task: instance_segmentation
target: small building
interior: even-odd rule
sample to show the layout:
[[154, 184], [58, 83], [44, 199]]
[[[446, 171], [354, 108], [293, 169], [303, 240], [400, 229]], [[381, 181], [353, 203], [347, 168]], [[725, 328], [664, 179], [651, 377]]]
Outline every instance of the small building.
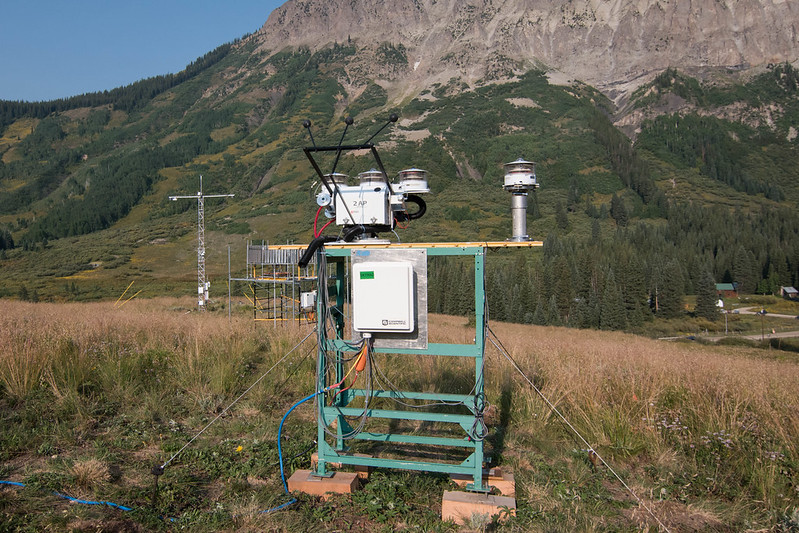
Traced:
[[739, 296], [738, 291], [738, 283], [732, 282], [734, 283], [716, 283], [716, 287], [717, 295], [722, 298], [735, 297], [737, 298]]
[[791, 286], [786, 287], [780, 287], [780, 294], [783, 298], [791, 300], [799, 300], [799, 291], [795, 288]]

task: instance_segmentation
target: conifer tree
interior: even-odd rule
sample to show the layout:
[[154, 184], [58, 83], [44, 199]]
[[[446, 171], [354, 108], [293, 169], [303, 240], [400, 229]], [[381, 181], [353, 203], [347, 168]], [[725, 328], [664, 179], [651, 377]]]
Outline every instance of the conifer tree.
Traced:
[[555, 290], [552, 296], [556, 298], [559, 319], [567, 321], [574, 296], [574, 286], [572, 278], [572, 271], [564, 254], [556, 259], [553, 265], [553, 274], [555, 277]]
[[591, 232], [591, 238], [594, 243], [599, 243], [601, 240], [601, 228], [599, 220], [595, 219], [592, 221]]
[[557, 299], [555, 293], [550, 297], [547, 313], [547, 321], [548, 325], [552, 325], [557, 326], [564, 325], [559, 312]]
[[3, 229], [0, 233], [0, 250], [13, 249], [14, 245], [13, 237], [7, 229]]
[[529, 196], [528, 209], [528, 215], [534, 220], [541, 218], [540, 209], [537, 196], [535, 189]]
[[535, 310], [532, 317], [532, 323], [538, 325], [547, 325], [547, 318], [546, 313], [542, 299], [539, 297], [537, 300]]
[[779, 293], [780, 283], [780, 277], [774, 268], [773, 263], [769, 268], [769, 273], [768, 278], [764, 280], [766, 284], [766, 294], [770, 294], [775, 295]]
[[683, 312], [684, 282], [681, 268], [678, 259], [673, 259], [664, 266], [661, 274], [658, 293], [659, 309], [658, 314], [666, 318], [675, 318]]
[[626, 325], [626, 321], [624, 305], [621, 292], [617, 284], [612, 270], [610, 270], [606, 278], [602, 298], [600, 313], [600, 328], [604, 330], [618, 330], [623, 329]]
[[755, 261], [754, 254], [744, 248], [742, 244], [736, 250], [733, 262], [733, 273], [734, 281], [739, 284], [739, 291], [743, 293], [752, 293], [755, 291], [759, 278], [756, 272], [757, 267]]
[[697, 316], [711, 320], [716, 320], [719, 315], [717, 304], [717, 294], [715, 288], [715, 282], [712, 276], [708, 270], [704, 270], [697, 285], [696, 298], [696, 303], [695, 312]]
[[568, 227], [568, 219], [565, 208], [559, 199], [555, 204], [555, 217], [557, 226], [562, 230], [566, 230]]
[[621, 290], [628, 324], [634, 326], [640, 325], [644, 319], [644, 306], [646, 299], [646, 279], [641, 261], [638, 258], [636, 251], [630, 250], [624, 260], [624, 265], [620, 264], [617, 268], [621, 268], [624, 277], [618, 284]]
[[579, 188], [577, 180], [575, 177], [572, 177], [568, 186], [566, 206], [568, 211], [573, 213], [577, 210], [579, 202]]
[[610, 214], [611, 216], [619, 227], [626, 227], [629, 220], [627, 211], [625, 206], [623, 200], [614, 193], [611, 199]]
[[600, 309], [599, 308], [597, 294], [593, 292], [588, 297], [579, 299], [576, 312], [579, 318], [577, 318], [579, 327], [584, 328], [599, 328]]
[[599, 218], [599, 213], [596, 207], [593, 202], [591, 194], [586, 194], [585, 211], [586, 215], [592, 218]]

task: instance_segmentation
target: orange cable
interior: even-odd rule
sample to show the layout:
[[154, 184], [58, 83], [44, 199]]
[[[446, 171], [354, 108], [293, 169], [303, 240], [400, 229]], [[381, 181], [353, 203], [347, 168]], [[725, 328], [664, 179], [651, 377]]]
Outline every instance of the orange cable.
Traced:
[[331, 389], [338, 388], [342, 385], [353, 370], [357, 370], [352, 383], [347, 387], [338, 391], [334, 394], [333, 399], [339, 394], [352, 387], [357, 379], [358, 375], [365, 368], [366, 362], [366, 351], [368, 347], [367, 341], [359, 351], [353, 364], [340, 382], [331, 386]]

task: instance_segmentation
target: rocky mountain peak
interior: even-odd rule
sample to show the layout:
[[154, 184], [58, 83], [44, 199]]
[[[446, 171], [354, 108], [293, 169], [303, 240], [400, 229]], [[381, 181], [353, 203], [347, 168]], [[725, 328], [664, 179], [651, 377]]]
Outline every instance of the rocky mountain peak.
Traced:
[[273, 12], [256, 37], [261, 51], [276, 52], [287, 47], [304, 46], [314, 50], [336, 43], [353, 43], [361, 49], [373, 49], [385, 42], [400, 47], [407, 60], [397, 80], [434, 83], [458, 76], [468, 83], [495, 79], [539, 65], [548, 68], [556, 81], [579, 80], [595, 86], [617, 100], [667, 67], [674, 66], [688, 71], [718, 68], [740, 71], [799, 58], [799, 1], [784, 0], [401, 0], [290, 0]]

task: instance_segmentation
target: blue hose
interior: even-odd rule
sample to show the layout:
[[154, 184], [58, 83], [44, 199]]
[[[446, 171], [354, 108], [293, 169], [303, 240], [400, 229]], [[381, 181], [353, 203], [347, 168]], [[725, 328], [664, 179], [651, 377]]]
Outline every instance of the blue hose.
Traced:
[[[53, 494], [63, 499], [73, 502], [86, 505], [104, 505], [119, 509], [123, 511], [131, 511], [132, 508], [106, 501], [98, 501], [82, 500], [57, 492], [53, 492]], [[0, 480], [0, 484], [5, 485], [10, 485], [25, 488], [26, 486], [24, 483]]]
[[112, 502], [104, 501], [93, 501], [83, 500], [71, 497], [67, 495], [56, 492], [53, 492], [53, 494], [59, 497], [75, 503], [87, 505], [104, 505], [119, 509], [123, 511], [131, 511], [132, 508], [117, 504]]
[[[290, 494], [285, 476], [283, 460], [281, 438], [282, 440], [282, 430], [286, 419], [291, 412], [297, 407], [332, 388], [330, 386], [326, 389], [318, 391], [296, 402], [285, 414], [281, 420], [278, 431], [277, 441], [281, 478], [286, 494]], [[106, 501], [94, 501], [77, 499], [61, 493], [53, 492], [53, 494], [61, 498], [75, 503], [87, 505], [103, 505], [119, 509], [123, 511], [131, 511], [132, 508]], [[263, 514], [283, 509], [296, 502], [298, 502], [294, 497], [290, 501], [270, 509], [265, 510], [260, 512]], [[0, 480], [0, 485], [10, 485], [24, 488], [27, 486], [23, 483], [10, 481]]]
[[[286, 494], [290, 494], [287, 485], [284, 468], [282, 450], [282, 430], [286, 419], [293, 410], [300, 405], [312, 399], [324, 391], [317, 391], [295, 403], [284, 415], [280, 422], [277, 437], [277, 443], [280, 467], [281, 478]], [[296, 502], [296, 498], [292, 498], [292, 500], [276, 507], [262, 511], [261, 514], [268, 513], [282, 509]]]

